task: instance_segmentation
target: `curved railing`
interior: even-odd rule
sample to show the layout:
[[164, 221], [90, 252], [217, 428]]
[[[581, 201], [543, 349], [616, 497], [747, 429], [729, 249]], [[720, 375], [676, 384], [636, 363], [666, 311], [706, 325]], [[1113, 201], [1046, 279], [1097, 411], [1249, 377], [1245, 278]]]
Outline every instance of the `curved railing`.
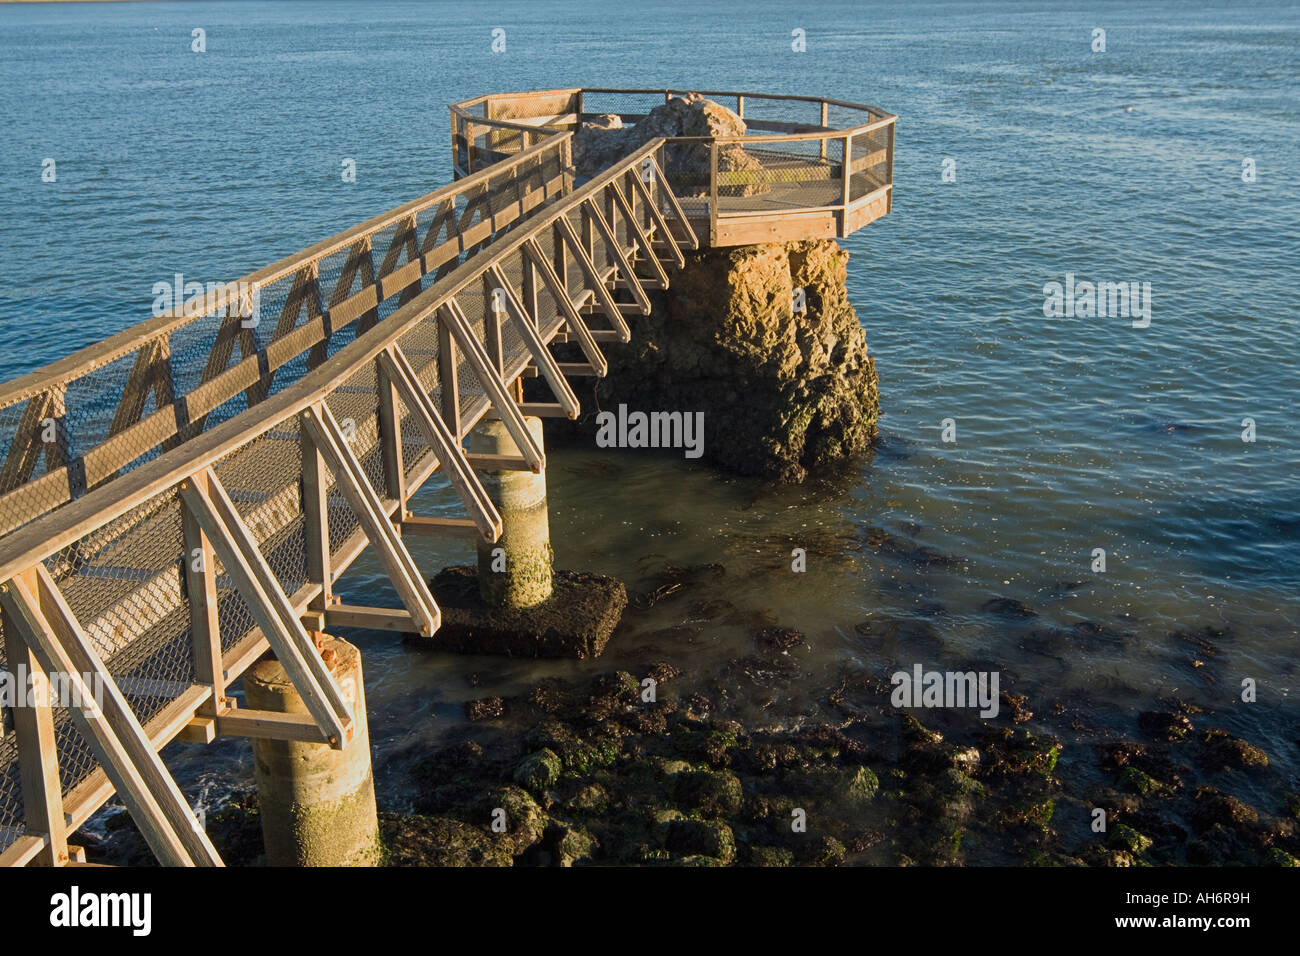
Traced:
[[563, 132], [575, 133], [575, 154], [582, 152], [582, 136], [601, 137], [585, 131], [586, 124], [615, 117], [624, 126], [642, 121], [656, 106], [692, 92], [730, 107], [746, 124], [743, 137], [680, 136], [667, 138], [665, 175], [696, 230], [714, 246], [846, 236], [891, 211], [895, 115], [871, 106], [831, 98], [701, 90], [573, 89], [488, 94], [451, 105], [453, 163], [457, 176], [466, 176]]

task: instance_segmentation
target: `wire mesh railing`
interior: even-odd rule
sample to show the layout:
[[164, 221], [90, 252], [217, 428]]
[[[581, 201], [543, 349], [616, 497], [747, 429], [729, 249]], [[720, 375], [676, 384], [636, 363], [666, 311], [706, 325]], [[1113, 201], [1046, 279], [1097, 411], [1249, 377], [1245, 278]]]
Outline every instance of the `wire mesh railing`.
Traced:
[[0, 537], [262, 401], [296, 381], [494, 239], [506, 233], [534, 209], [572, 189], [567, 137], [551, 137], [494, 168], [419, 198], [235, 282], [199, 288], [185, 302], [102, 343], [0, 387]]
[[[606, 365], [596, 340], [628, 340], [619, 294], [639, 298], [646, 273], [662, 272], [661, 256], [682, 262], [678, 245], [695, 245], [691, 228], [661, 179], [662, 142], [648, 145], [590, 182], [523, 217], [509, 234], [494, 234], [394, 307], [390, 315], [242, 411], [0, 539], [0, 655], [12, 633], [30, 646], [48, 630], [58, 644], [84, 645], [100, 676], [121, 692], [124, 705], [112, 730], [124, 739], [131, 729], [160, 749], [203, 707], [221, 725], [231, 712], [224, 688], [270, 646], [282, 660], [308, 659], [312, 650], [301, 619], [312, 616], [323, 627], [342, 611], [331, 585], [363, 548], [375, 547], [402, 598], [409, 629], [429, 633], [437, 627], [437, 608], [420, 575], [401, 577], [413, 565], [394, 527], [414, 519], [406, 508], [413, 492], [439, 470], [460, 486], [480, 532], [491, 540], [501, 528], [470, 493], [477, 480], [461, 442], [490, 409], [522, 433], [524, 412], [578, 414], [563, 374], [603, 374]], [[32, 825], [20, 766], [50, 761], [60, 782], [57, 794], [43, 793], [43, 806], [75, 827], [109, 796], [131, 783], [134, 762], [87, 732], [84, 712], [57, 706], [46, 711], [53, 733], [52, 752], [16, 744], [19, 734], [0, 735], [0, 858], [25, 862], [55, 840]], [[145, 804], [128, 804], [154, 850], [167, 862], [188, 859]], [[559, 402], [545, 409], [522, 402], [517, 380], [530, 372], [547, 378]], [[562, 372], [546, 347], [559, 334], [580, 344], [589, 362]], [[331, 740], [326, 713], [310, 739]], [[519, 201], [514, 193], [491, 201], [496, 210]], [[543, 468], [540, 456], [525, 466]]]

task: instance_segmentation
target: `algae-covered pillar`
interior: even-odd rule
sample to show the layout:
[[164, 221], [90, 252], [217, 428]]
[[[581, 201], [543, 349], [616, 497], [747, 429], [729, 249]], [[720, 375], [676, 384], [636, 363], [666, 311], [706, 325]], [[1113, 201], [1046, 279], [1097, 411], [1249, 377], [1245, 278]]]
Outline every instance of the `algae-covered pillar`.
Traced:
[[[496, 543], [478, 542], [479, 591], [484, 602], [491, 607], [530, 608], [546, 602], [553, 594], [553, 552], [550, 544], [545, 473], [515, 470], [490, 470], [480, 474], [483, 486], [502, 518], [502, 535]], [[503, 422], [499, 419], [483, 420], [471, 434], [471, 454], [517, 457], [522, 454]], [[525, 417], [528, 428], [539, 449], [544, 447], [541, 418]]]
[[[321, 652], [354, 712], [354, 734], [340, 751], [323, 744], [258, 738], [253, 739], [254, 764], [267, 860], [271, 866], [371, 866], [382, 862], [360, 653], [355, 646], [326, 634], [320, 641]], [[308, 713], [305, 704], [278, 660], [264, 660], [253, 666], [242, 681], [249, 708], [286, 713]]]

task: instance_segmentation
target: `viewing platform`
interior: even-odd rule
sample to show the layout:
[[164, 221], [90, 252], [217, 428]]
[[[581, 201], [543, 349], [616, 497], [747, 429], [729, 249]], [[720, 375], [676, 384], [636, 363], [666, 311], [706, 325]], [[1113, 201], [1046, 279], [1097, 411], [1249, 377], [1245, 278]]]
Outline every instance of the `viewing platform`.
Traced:
[[451, 106], [453, 162], [458, 177], [502, 160], [555, 134], [580, 132], [585, 124], [616, 117], [624, 127], [633, 126], [674, 97], [697, 95], [730, 107], [745, 124], [746, 135], [729, 137], [685, 136], [665, 137], [666, 175], [696, 234], [710, 247], [844, 237], [888, 213], [891, 208], [895, 115], [871, 106], [828, 98], [732, 92], [591, 88], [487, 94]]

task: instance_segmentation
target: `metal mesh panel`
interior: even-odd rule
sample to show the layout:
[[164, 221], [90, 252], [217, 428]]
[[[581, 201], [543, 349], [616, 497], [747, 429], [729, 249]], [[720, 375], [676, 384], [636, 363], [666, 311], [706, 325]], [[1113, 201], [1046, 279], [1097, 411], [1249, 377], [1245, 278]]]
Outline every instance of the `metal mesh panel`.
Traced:
[[[769, 143], [750, 146], [728, 145], [719, 147], [718, 168], [718, 189], [720, 212], [799, 209], [841, 205], [844, 193], [842, 156], [844, 141], [812, 139]], [[824, 144], [827, 155], [820, 155]]]
[[71, 792], [88, 778], [100, 765], [92, 747], [78, 729], [68, 709], [56, 709], [53, 716], [62, 796], [66, 799]]
[[301, 438], [297, 423], [291, 420], [266, 433], [224, 459], [216, 468], [218, 478], [257, 542], [260, 550], [285, 593], [291, 596], [307, 582], [300, 483], [302, 470]]
[[[219, 424], [301, 379], [308, 371], [352, 342], [374, 322], [393, 316], [402, 302], [433, 284], [433, 276], [421, 275], [400, 291], [390, 282], [375, 312], [332, 330], [325, 341], [308, 341], [278, 368], [268, 368], [267, 346], [313, 321], [319, 311], [360, 292], [366, 282], [360, 269], [341, 290], [336, 287], [352, 261], [356, 240], [315, 260], [305, 257], [289, 273], [258, 287], [258, 320], [248, 328], [212, 299], [165, 335], [144, 339], [130, 351], [63, 379], [52, 377], [44, 392], [0, 407], [0, 479], [0, 536], [66, 503], [118, 472], [86, 475], [80, 457], [113, 438], [113, 467], [121, 471], [138, 467], [174, 444]], [[439, 244], [458, 246], [459, 230], [492, 223], [479, 241], [484, 244], [520, 222], [499, 223], [493, 214], [516, 203], [526, 191], [551, 183], [563, 169], [558, 143], [513, 171], [506, 171], [487, 180], [491, 201], [471, 206], [470, 200], [482, 191], [480, 184], [417, 209], [414, 243], [398, 242], [388, 263], [390, 272], [412, 261], [412, 245], [418, 258], [426, 232], [449, 197], [456, 205], [450, 233], [438, 231]], [[179, 436], [158, 447], [154, 431], [130, 428], [157, 411], [161, 402], [176, 401], [253, 356], [263, 374], [253, 386], [235, 395], [216, 396], [221, 403], [209, 412], [186, 403]], [[380, 274], [394, 237], [405, 237], [403, 220], [370, 233], [374, 274]], [[439, 273], [444, 274], [468, 257], [461, 249]], [[318, 276], [314, 286], [308, 278], [313, 262]]]
[[142, 725], [196, 682], [190, 631], [190, 610], [183, 583], [183, 557], [185, 553], [179, 497], [170, 491], [146, 503], [52, 557], [46, 564], [72, 611]]
[[859, 199], [889, 183], [889, 127], [876, 130], [855, 135], [852, 140], [851, 153], [851, 199]]
[[[0, 709], [0, 852], [21, 835], [24, 813], [16, 740], [13, 733], [12, 716], [6, 709]], [[9, 664], [4, 645], [3, 624], [0, 620], [0, 672], [8, 672]]]

